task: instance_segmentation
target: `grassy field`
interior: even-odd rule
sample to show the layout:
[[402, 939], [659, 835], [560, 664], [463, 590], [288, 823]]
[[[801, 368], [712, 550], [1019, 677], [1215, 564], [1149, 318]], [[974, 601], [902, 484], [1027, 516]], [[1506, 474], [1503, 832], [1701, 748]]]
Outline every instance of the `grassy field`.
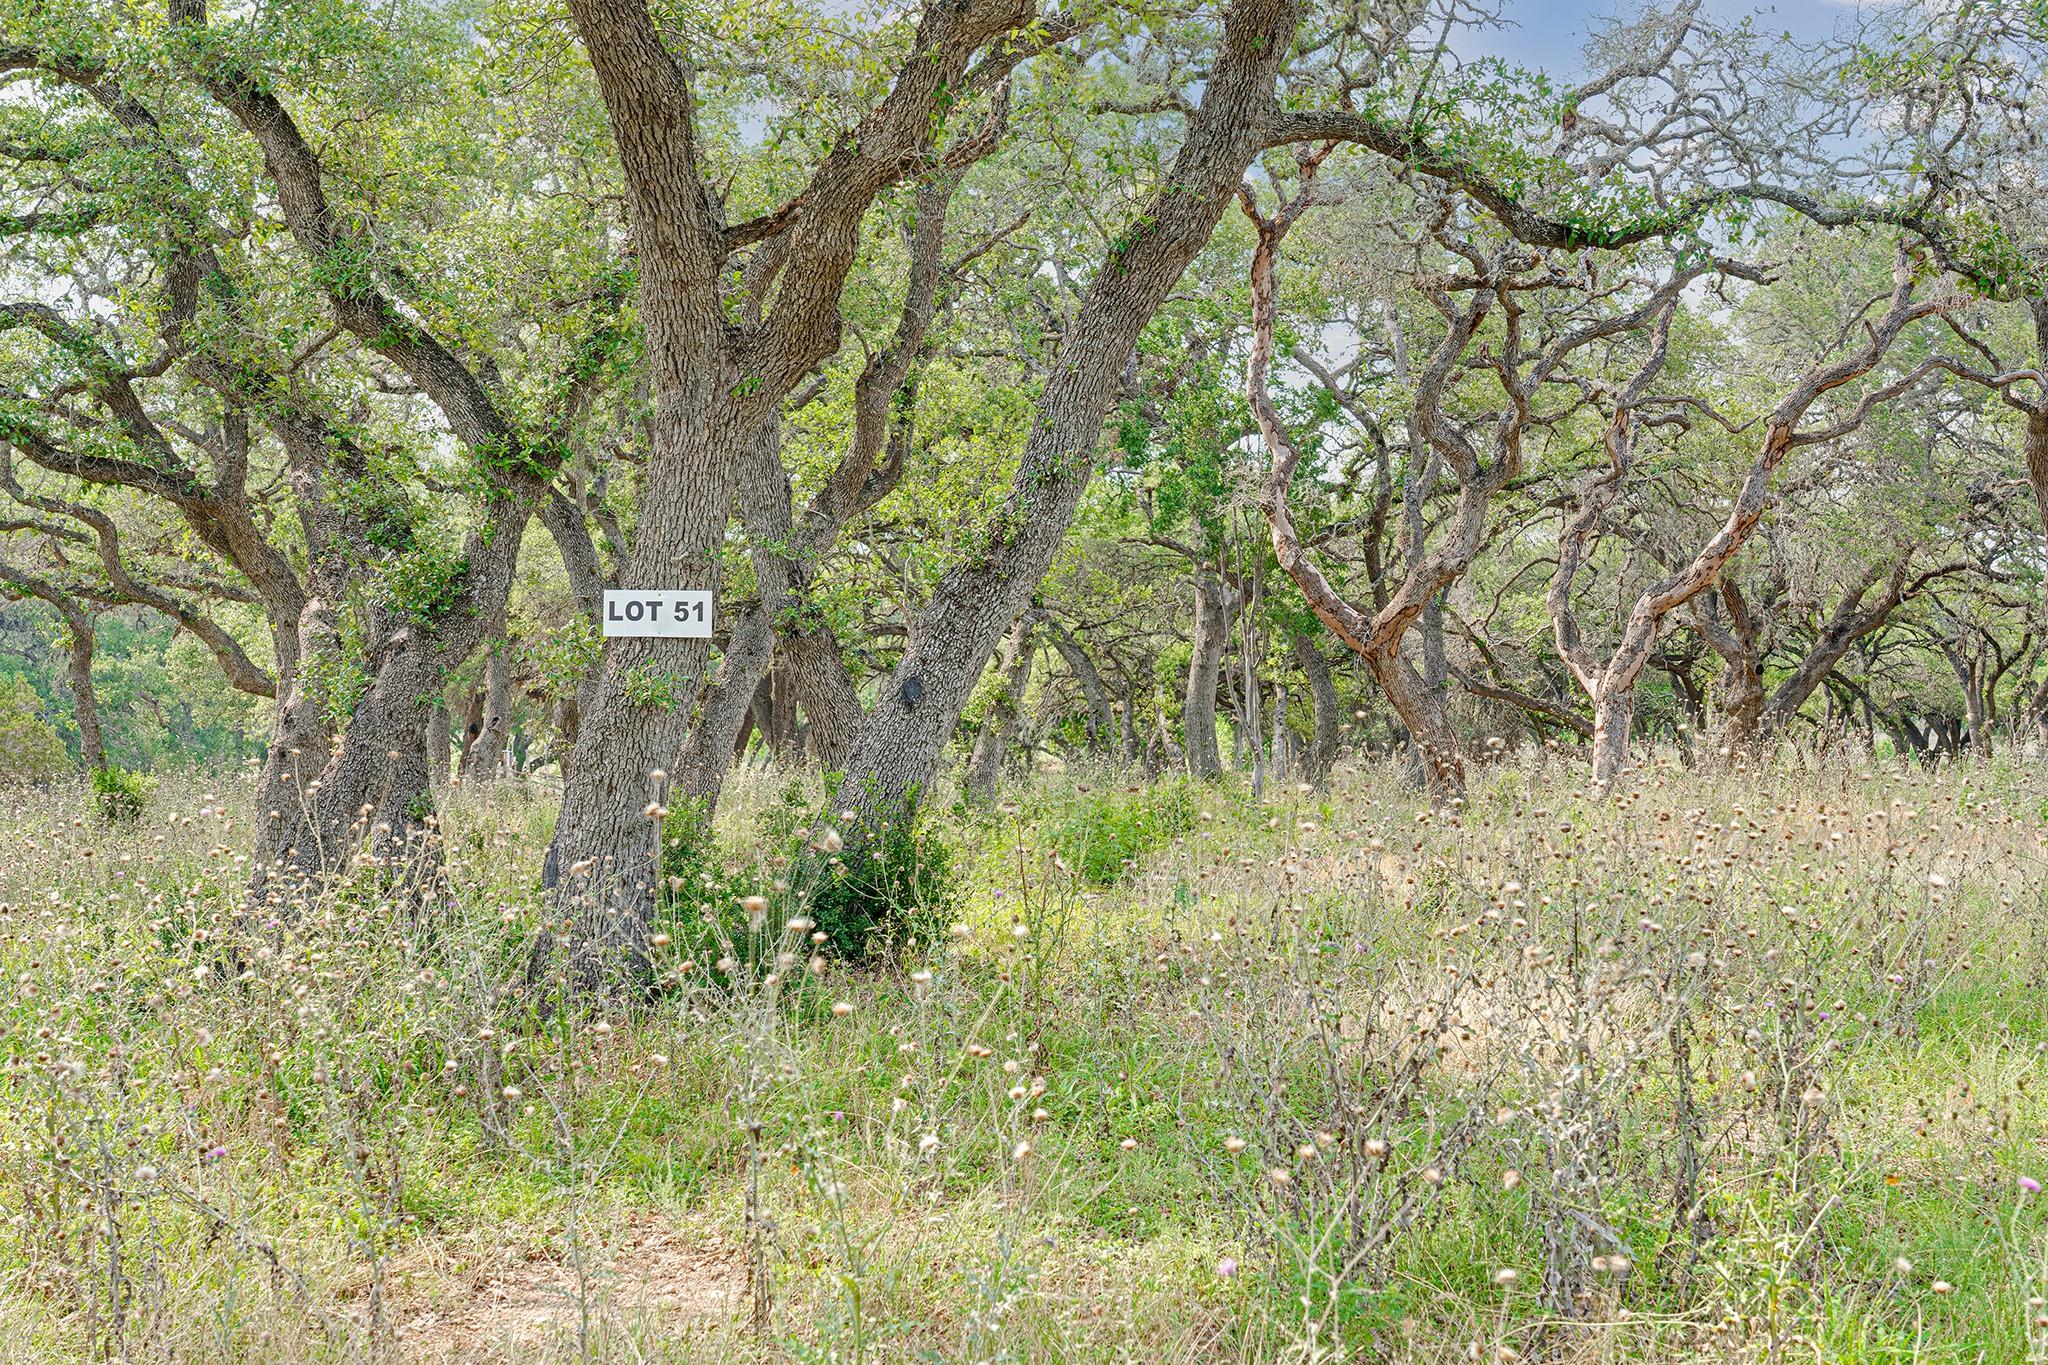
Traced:
[[809, 961], [803, 896], [782, 885], [805, 793], [740, 778], [658, 956], [659, 990], [601, 1012], [544, 1009], [528, 984], [549, 793], [518, 786], [444, 794], [446, 887], [420, 915], [362, 877], [269, 924], [241, 921], [246, 794], [230, 781], [163, 780], [136, 824], [104, 824], [81, 791], [0, 793], [0, 953], [7, 979], [0, 1145], [0, 1357], [8, 1361], [746, 1360], [2048, 1361], [2048, 1231], [2037, 1181], [2048, 1175], [2048, 778], [2031, 758], [1921, 772], [1840, 755], [1745, 771], [1647, 765], [1619, 801], [1587, 799], [1578, 771], [1524, 754], [1477, 773], [1467, 806], [1431, 813], [1390, 768], [1344, 772], [1327, 793], [1045, 776], [989, 813], [934, 812], [928, 832], [951, 865], [932, 934], [889, 969]]

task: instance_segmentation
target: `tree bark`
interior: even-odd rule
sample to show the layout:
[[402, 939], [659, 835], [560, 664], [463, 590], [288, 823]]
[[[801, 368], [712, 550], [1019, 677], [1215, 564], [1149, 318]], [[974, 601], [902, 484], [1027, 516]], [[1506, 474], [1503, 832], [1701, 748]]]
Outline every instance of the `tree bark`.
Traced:
[[998, 673], [998, 690], [979, 728], [963, 780], [963, 789], [972, 801], [984, 804], [993, 799], [1006, 762], [1014, 746], [1021, 711], [1035, 657], [1032, 637], [1036, 618], [1029, 612], [1020, 615], [1005, 641]]
[[1231, 620], [1231, 593], [1222, 580], [1198, 567], [1194, 575], [1195, 606], [1190, 660], [1183, 693], [1182, 726], [1188, 772], [1199, 780], [1220, 778], [1222, 767], [1216, 722], [1217, 700], [1222, 660]]
[[479, 728], [464, 756], [463, 775], [466, 782], [490, 782], [504, 774], [503, 752], [509, 745], [512, 699], [510, 653], [510, 642], [504, 635], [504, 623], [502, 619], [493, 626], [484, 663], [485, 678]]
[[[1718, 683], [1726, 744], [1735, 750], [1752, 748], [1760, 736], [1765, 702], [1759, 650], [1760, 628], [1743, 594], [1731, 579], [1722, 578], [1717, 594], [1702, 593], [1694, 602], [1693, 616], [1702, 636], [1723, 661], [1724, 668]], [[1723, 624], [1715, 607], [1717, 602], [1726, 606], [1727, 622]]]
[[[769, 675], [775, 649], [775, 624], [788, 607], [788, 560], [791, 529], [789, 483], [780, 459], [781, 434], [779, 421], [763, 423], [749, 440], [738, 482], [742, 520], [748, 531], [758, 597], [735, 617], [719, 669], [703, 699], [697, 719], [674, 764], [674, 790], [679, 797], [699, 804], [705, 814], [714, 809], [760, 685]], [[770, 743], [781, 718], [770, 714]]]
[[92, 679], [92, 667], [96, 650], [96, 627], [90, 615], [81, 611], [65, 612], [67, 643], [67, 678], [72, 697], [74, 719], [79, 735], [82, 766], [90, 773], [108, 767], [100, 719]]
[[1596, 791], [1611, 791], [1627, 767], [1629, 742], [1635, 706], [1635, 693], [1632, 685], [1618, 685], [1593, 699], [1594, 727], [1591, 747], [1592, 782]]

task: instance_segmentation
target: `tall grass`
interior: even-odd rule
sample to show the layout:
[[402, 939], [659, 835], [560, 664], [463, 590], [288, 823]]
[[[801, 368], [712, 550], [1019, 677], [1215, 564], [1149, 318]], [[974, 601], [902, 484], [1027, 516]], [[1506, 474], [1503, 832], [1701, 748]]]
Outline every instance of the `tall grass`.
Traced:
[[656, 940], [653, 990], [592, 1007], [554, 1008], [535, 946], [561, 938], [534, 889], [552, 815], [547, 793], [511, 784], [444, 793], [434, 882], [364, 865], [313, 902], [253, 920], [244, 914], [245, 794], [235, 785], [163, 784], [136, 823], [100, 821], [85, 790], [0, 794], [0, 959], [12, 988], [0, 1017], [0, 1358], [31, 1361], [680, 1360], [2048, 1360], [2048, 1248], [2036, 1179], [2048, 1179], [2047, 783], [2028, 762], [1922, 771], [1836, 759], [1705, 769], [1656, 760], [1614, 801], [1585, 797], [1580, 774], [1528, 753], [1485, 769], [1462, 808], [1429, 811], [1390, 768], [1341, 772], [1330, 791], [1144, 786], [1116, 772], [1042, 777], [987, 814], [933, 813], [953, 870], [927, 938], [892, 964], [849, 969], [814, 939], [779, 784], [742, 776], [720, 816], [706, 929]]

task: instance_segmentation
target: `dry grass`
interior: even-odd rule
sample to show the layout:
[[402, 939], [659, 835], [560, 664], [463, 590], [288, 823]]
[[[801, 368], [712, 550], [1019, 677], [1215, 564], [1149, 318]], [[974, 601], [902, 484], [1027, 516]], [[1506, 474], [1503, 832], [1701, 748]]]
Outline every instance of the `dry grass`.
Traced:
[[[1345, 773], [1330, 793], [1131, 788], [1120, 774], [1048, 777], [989, 815], [934, 814], [956, 868], [946, 912], [966, 933], [899, 968], [717, 971], [679, 930], [657, 995], [597, 1011], [537, 1009], [526, 952], [545, 922], [531, 887], [551, 816], [547, 793], [513, 787], [445, 794], [447, 891], [422, 918], [381, 896], [369, 872], [273, 926], [240, 922], [241, 799], [234, 789], [167, 782], [140, 826], [98, 826], [75, 791], [0, 795], [0, 956], [16, 995], [0, 1019], [8, 1099], [0, 1118], [0, 1332], [7, 1360], [249, 1361], [462, 1360], [2019, 1360], [2048, 1358], [2040, 1316], [2048, 1241], [2029, 1179], [2048, 1177], [2047, 782], [2030, 759], [1922, 773], [1849, 758], [1712, 772], [1655, 762], [1617, 802], [1585, 800], [1573, 770], [1524, 754], [1482, 773], [1464, 809], [1430, 813], [1386, 771]], [[718, 862], [787, 917], [773, 783], [744, 777], [722, 818]]]

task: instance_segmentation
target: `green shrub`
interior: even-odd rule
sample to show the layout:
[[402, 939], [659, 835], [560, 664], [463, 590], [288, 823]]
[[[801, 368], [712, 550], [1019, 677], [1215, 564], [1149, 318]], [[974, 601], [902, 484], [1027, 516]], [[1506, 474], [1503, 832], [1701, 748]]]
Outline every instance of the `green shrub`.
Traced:
[[1132, 792], [1124, 790], [1088, 792], [1060, 802], [1045, 828], [1046, 837], [1064, 861], [1090, 884], [1105, 887], [1120, 881], [1137, 861], [1193, 828], [1198, 814], [1197, 795], [1188, 779], [1174, 779]]
[[154, 784], [143, 774], [110, 765], [92, 772], [90, 779], [95, 804], [101, 818], [108, 823], [133, 823], [141, 816]]
[[751, 890], [737, 885], [718, 848], [714, 829], [700, 801], [678, 800], [663, 821], [655, 925], [672, 936], [681, 954], [709, 961], [720, 957], [726, 940], [739, 949], [747, 933], [737, 898]]
[[58, 731], [42, 716], [40, 700], [25, 677], [17, 675], [0, 686], [0, 782], [46, 782], [62, 774], [68, 766], [68, 754]]
[[912, 820], [894, 820], [866, 843], [843, 854], [819, 859], [816, 879], [809, 888], [807, 913], [837, 953], [853, 961], [887, 959], [919, 944], [931, 944], [944, 929], [954, 890], [952, 851], [938, 836], [922, 829]]
[[790, 849], [796, 866], [796, 902], [837, 954], [850, 961], [878, 960], [899, 953], [915, 942], [931, 943], [944, 929], [955, 890], [952, 851], [937, 834], [920, 827], [914, 813], [885, 820], [871, 838], [842, 844], [842, 832], [817, 823], [817, 797], [801, 783], [790, 783], [760, 816], [761, 833], [768, 847]]

